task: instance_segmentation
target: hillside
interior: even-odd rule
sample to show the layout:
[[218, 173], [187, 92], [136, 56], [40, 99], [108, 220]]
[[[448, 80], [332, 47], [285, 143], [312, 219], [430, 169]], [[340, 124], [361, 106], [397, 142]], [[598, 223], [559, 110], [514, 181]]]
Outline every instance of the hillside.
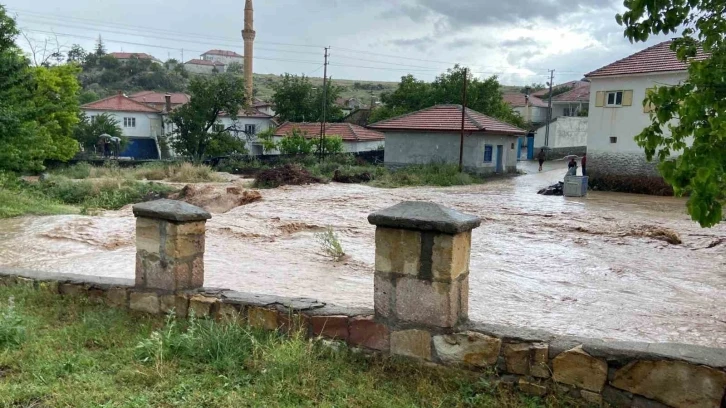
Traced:
[[[333, 78], [334, 84], [344, 88], [341, 97], [346, 98], [356, 98], [365, 104], [369, 104], [372, 96], [379, 99], [381, 93], [394, 91], [398, 85], [398, 82], [371, 81], [357, 80], [341, 80]], [[265, 100], [269, 100], [272, 96], [274, 92], [272, 88], [274, 84], [281, 80], [281, 76], [273, 74], [254, 74], [254, 87], [257, 92], [256, 97]], [[323, 81], [323, 77], [310, 77], [310, 82], [315, 86], [322, 86]]]

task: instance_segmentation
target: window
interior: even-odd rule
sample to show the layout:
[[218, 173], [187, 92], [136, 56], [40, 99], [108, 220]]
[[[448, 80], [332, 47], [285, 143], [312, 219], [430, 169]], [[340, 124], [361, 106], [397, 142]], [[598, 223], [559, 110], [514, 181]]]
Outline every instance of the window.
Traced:
[[492, 155], [493, 150], [493, 146], [491, 145], [485, 145], [484, 156], [484, 162], [487, 163], [491, 163], [493, 154]]
[[563, 116], [568, 117], [573, 117], [578, 116], [578, 108], [574, 106], [568, 106], [563, 109]]
[[613, 144], [617, 143], [617, 139], [619, 138], [616, 137], [610, 137], [610, 143]]
[[607, 93], [607, 97], [606, 106], [610, 107], [615, 106], [622, 106], [623, 102], [623, 91], [612, 91], [614, 92], [609, 92]]
[[511, 149], [515, 149], [515, 143], [512, 143], [511, 145]]
[[227, 128], [222, 124], [214, 124], [212, 128], [213, 130], [213, 132], [218, 133], [222, 132]]
[[136, 118], [130, 117], [124, 117], [124, 127], [136, 127]]
[[252, 124], [246, 124], [245, 127], [244, 133], [248, 135], [255, 135], [256, 133], [256, 125]]

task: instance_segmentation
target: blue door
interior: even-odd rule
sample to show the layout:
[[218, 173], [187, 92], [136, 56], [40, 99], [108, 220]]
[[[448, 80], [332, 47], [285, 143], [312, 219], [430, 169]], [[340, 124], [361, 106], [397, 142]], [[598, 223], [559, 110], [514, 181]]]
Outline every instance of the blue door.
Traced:
[[503, 154], [504, 146], [502, 145], [497, 145], [496, 160], [496, 172], [499, 173], [503, 173]]
[[534, 135], [528, 135], [527, 138], [527, 159], [529, 160], [533, 160], [534, 158]]
[[521, 159], [521, 152], [523, 143], [526, 137], [520, 136], [517, 141], [517, 148], [516, 155], [517, 161], [520, 161]]

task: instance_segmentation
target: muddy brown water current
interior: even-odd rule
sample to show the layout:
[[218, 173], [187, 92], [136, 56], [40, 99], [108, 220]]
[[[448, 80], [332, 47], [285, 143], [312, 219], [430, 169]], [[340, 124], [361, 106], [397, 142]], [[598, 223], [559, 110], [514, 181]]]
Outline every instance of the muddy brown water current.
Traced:
[[[717, 347], [726, 347], [726, 224], [704, 230], [689, 219], [682, 199], [595, 192], [582, 199], [538, 196], [535, 191], [561, 179], [564, 172], [558, 163], [554, 170], [491, 182], [485, 185], [447, 188], [378, 189], [360, 185], [335, 184], [288, 187], [262, 191], [263, 200], [215, 216], [208, 222], [205, 285], [258, 293], [310, 297], [344, 306], [373, 306], [374, 227], [367, 223], [367, 214], [405, 200], [427, 200], [480, 216], [484, 222], [472, 235], [470, 316], [473, 320], [548, 330], [555, 333], [622, 340], [687, 343]], [[28, 217], [0, 220], [0, 266], [79, 274], [132, 278], [134, 274], [134, 219], [129, 208], [95, 217], [77, 216]], [[348, 257], [337, 264], [323, 256], [313, 234], [329, 224], [336, 230]], [[683, 244], [675, 245], [638, 233], [662, 227], [680, 234]]]

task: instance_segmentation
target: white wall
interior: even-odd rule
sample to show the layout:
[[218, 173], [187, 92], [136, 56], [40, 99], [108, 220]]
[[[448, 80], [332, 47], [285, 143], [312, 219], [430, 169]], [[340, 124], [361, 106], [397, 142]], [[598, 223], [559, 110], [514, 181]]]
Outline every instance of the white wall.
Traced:
[[[547, 117], [547, 108], [543, 107], [533, 106], [529, 106], [528, 108], [524, 107], [518, 107], [514, 108], [515, 113], [516, 112], [526, 121], [534, 123], [542, 123], [546, 121]], [[529, 115], [528, 117], [527, 109], [529, 109]]]
[[233, 62], [236, 62], [243, 66], [243, 57], [235, 57], [218, 55], [206, 54], [202, 55], [202, 59], [210, 61], [215, 61], [220, 62], [226, 65], [228, 65]]
[[238, 117], [236, 121], [233, 122], [231, 118], [225, 116], [218, 119], [218, 122], [228, 128], [234, 124], [240, 130], [239, 137], [245, 141], [248, 149], [252, 153], [251, 145], [257, 142], [256, 136], [250, 138], [243, 133], [246, 124], [255, 125], [256, 127], [256, 134], [266, 130], [274, 125], [271, 119], [265, 118]]
[[[123, 131], [123, 135], [129, 137], [151, 137], [155, 138], [162, 134], [162, 121], [161, 114], [153, 113], [128, 112], [110, 111], [87, 110], [83, 109], [88, 117], [95, 116], [105, 113], [108, 113], [118, 121], [119, 125]], [[124, 118], [136, 118], [136, 127], [124, 127]]]
[[[560, 117], [550, 124], [550, 134], [548, 147], [552, 148], [573, 147], [586, 146], [588, 137], [588, 118], [584, 117]], [[534, 143], [535, 149], [539, 149], [545, 145], [546, 126], [541, 126], [535, 133], [535, 138]]]
[[352, 141], [343, 141], [345, 153], [354, 153], [371, 151], [376, 150], [380, 147], [385, 145], [384, 139], [379, 141], [360, 141], [356, 142]]
[[[579, 110], [585, 110], [589, 107], [587, 102], [581, 103], [577, 102], [563, 103], [555, 103], [553, 100], [552, 110], [553, 108], [552, 117], [557, 118], [565, 116], [565, 108], [573, 108]], [[572, 116], [571, 114], [567, 116]]]
[[[588, 153], [596, 152], [613, 153], [643, 153], [643, 149], [636, 144], [634, 137], [651, 124], [649, 114], [645, 112], [642, 104], [646, 95], [646, 89], [666, 85], [675, 85], [687, 78], [687, 72], [670, 73], [637, 75], [617, 77], [591, 78], [591, 88], [589, 112], [588, 139]], [[613, 107], [595, 107], [597, 91], [617, 91], [620, 90], [633, 90], [633, 106]], [[610, 137], [617, 137], [617, 143], [611, 143]]]

